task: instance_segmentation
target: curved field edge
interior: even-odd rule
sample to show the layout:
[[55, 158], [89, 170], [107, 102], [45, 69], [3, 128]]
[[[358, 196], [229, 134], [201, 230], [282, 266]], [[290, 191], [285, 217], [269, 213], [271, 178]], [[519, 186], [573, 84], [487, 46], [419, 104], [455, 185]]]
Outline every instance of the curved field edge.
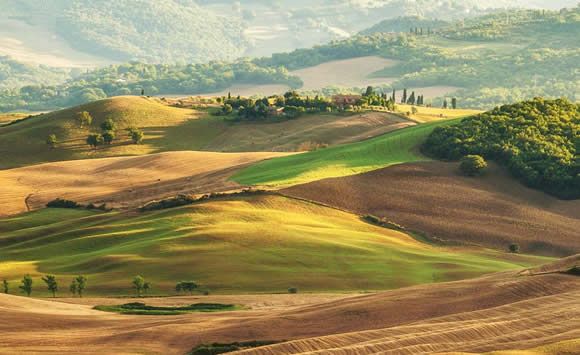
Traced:
[[427, 123], [402, 129], [364, 141], [332, 147], [293, 156], [271, 159], [243, 169], [232, 176], [232, 180], [243, 185], [256, 185], [276, 187], [289, 186], [334, 177], [348, 176], [382, 168], [392, 165], [411, 162], [431, 160], [419, 152], [419, 146], [435, 128], [458, 123], [460, 118], [456, 119]]
[[[45, 209], [0, 221], [0, 273], [14, 284], [25, 274], [32, 274], [37, 285], [42, 284], [38, 277], [47, 273], [55, 273], [63, 284], [75, 275], [84, 273], [89, 279], [89, 294], [131, 294], [131, 279], [139, 273], [152, 283], [154, 294], [172, 294], [176, 281], [194, 280], [204, 287], [218, 293], [253, 292], [285, 292], [291, 287], [296, 287], [301, 291], [314, 292], [392, 289], [412, 285], [463, 279], [488, 273], [544, 263], [549, 258], [502, 253], [484, 249], [442, 248], [421, 243], [404, 233], [367, 224], [356, 215], [302, 201], [274, 195], [227, 198], [184, 207], [141, 214], [112, 212], [102, 213], [75, 210]], [[35, 294], [42, 294], [45, 287], [35, 285]]]

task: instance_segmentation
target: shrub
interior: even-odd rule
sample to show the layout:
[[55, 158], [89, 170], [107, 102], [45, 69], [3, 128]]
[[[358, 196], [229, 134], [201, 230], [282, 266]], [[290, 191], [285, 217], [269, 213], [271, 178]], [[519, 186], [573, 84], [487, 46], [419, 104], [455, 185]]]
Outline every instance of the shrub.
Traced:
[[481, 175], [486, 167], [487, 169], [487, 164], [484, 158], [478, 155], [467, 155], [461, 159], [459, 168], [464, 175], [469, 176], [474, 176]]
[[512, 253], [519, 253], [520, 249], [519, 245], [515, 243], [511, 243], [509, 246], [509, 251]]
[[75, 209], [82, 208], [82, 205], [81, 205], [74, 201], [58, 198], [56, 199], [51, 201], [46, 204], [46, 207], [51, 208], [60, 208]]
[[296, 294], [298, 293], [298, 289], [296, 287], [292, 287], [288, 289], [288, 293], [292, 294]]

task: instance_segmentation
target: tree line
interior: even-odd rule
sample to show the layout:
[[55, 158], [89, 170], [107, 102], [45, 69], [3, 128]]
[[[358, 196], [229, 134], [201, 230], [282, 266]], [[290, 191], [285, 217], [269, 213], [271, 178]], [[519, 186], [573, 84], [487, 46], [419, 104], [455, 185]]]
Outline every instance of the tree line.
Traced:
[[[73, 278], [70, 283], [68, 289], [73, 298], [77, 296], [82, 298], [87, 286], [88, 278], [82, 274]], [[143, 276], [137, 275], [132, 280], [130, 284], [137, 297], [141, 297], [146, 294], [151, 290], [152, 286]], [[47, 291], [55, 298], [60, 288], [60, 285], [55, 275], [48, 275], [40, 277], [44, 283]], [[194, 281], [178, 281], [175, 286], [176, 293], [189, 293], [190, 295], [201, 287]], [[29, 297], [30, 297], [33, 291], [33, 287], [34, 283], [33, 278], [29, 275], [25, 275], [21, 280], [18, 286], [19, 291]], [[9, 280], [3, 279], [2, 284], [3, 293], [8, 294], [11, 292], [11, 286]], [[208, 294], [207, 289], [204, 293]]]

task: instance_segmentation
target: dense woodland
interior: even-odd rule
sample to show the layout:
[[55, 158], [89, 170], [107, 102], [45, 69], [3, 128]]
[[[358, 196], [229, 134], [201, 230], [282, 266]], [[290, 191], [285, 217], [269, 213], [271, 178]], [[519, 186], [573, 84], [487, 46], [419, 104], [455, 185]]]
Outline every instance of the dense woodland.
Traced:
[[467, 155], [479, 155], [498, 162], [506, 167], [518, 178], [528, 186], [543, 190], [563, 198], [580, 198], [580, 111], [580, 104], [575, 104], [564, 99], [548, 100], [537, 98], [532, 100], [510, 105], [505, 105], [483, 114], [465, 119], [456, 125], [436, 128], [423, 146], [425, 151], [439, 158], [457, 160]]
[[[204, 64], [174, 65], [157, 65], [134, 62], [94, 70], [56, 86], [30, 86], [0, 91], [0, 111], [49, 109], [79, 104], [113, 95], [138, 94], [144, 90], [146, 95], [163, 94], [178, 94], [193, 95], [223, 90], [233, 84], [286, 84], [297, 90], [302, 84], [300, 79], [291, 75], [290, 71], [334, 60], [373, 55], [400, 60], [400, 64], [375, 73], [379, 77], [399, 77], [397, 81], [382, 88], [384, 92], [407, 87], [421, 87], [439, 85], [454, 86], [462, 89], [455, 95], [463, 108], [490, 108], [501, 104], [515, 102], [538, 96], [547, 97], [566, 97], [575, 102], [580, 94], [580, 73], [577, 68], [580, 58], [580, 6], [570, 10], [552, 11], [523, 10], [503, 12], [455, 23], [434, 31], [430, 27], [411, 26], [406, 33], [377, 33], [367, 36], [361, 35], [308, 49], [302, 49], [258, 59], [240, 59], [234, 62], [211, 62]], [[433, 102], [434, 107], [444, 104], [442, 98]], [[323, 90], [317, 94], [333, 94], [332, 90]], [[479, 48], [466, 51], [470, 45]]]

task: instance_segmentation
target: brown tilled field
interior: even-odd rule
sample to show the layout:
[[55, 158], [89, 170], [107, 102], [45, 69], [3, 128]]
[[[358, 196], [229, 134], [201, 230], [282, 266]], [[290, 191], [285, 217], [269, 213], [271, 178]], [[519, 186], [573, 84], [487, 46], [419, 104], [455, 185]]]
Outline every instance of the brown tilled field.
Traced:
[[198, 302], [229, 302], [247, 305], [247, 310], [222, 313], [202, 313], [173, 316], [142, 316], [120, 315], [92, 310], [91, 305], [131, 302], [135, 300], [87, 299], [37, 300], [0, 294], [0, 309], [2, 313], [0, 349], [10, 349], [11, 353], [27, 352], [140, 354], [144, 353], [183, 354], [200, 344], [258, 340], [291, 341], [247, 351], [255, 354], [326, 353], [348, 353], [367, 354], [380, 352], [398, 354], [432, 353], [453, 351], [482, 352], [493, 350], [526, 349], [580, 338], [580, 278], [565, 272], [579, 263], [578, 255], [544, 268], [500, 273], [472, 280], [418, 286], [369, 295], [299, 295], [201, 296], [146, 300], [142, 302], [158, 305], [180, 305]]
[[353, 176], [322, 180], [282, 190], [287, 195], [308, 199], [362, 214], [372, 214], [404, 226], [410, 230], [421, 232], [430, 237], [496, 248], [505, 250], [511, 242], [518, 243], [523, 252], [543, 255], [560, 256], [570, 255], [580, 251], [580, 200], [562, 201], [538, 191], [527, 188], [511, 177], [501, 168], [491, 163], [486, 176], [475, 178], [459, 176], [456, 163], [428, 162], [400, 165]]
[[15, 214], [44, 207], [47, 202], [57, 198], [63, 198], [81, 202], [105, 203], [112, 207], [120, 207], [137, 206], [149, 201], [182, 193], [197, 194], [232, 190], [241, 186], [227, 178], [238, 169], [253, 162], [282, 155], [284, 153], [224, 153], [202, 152], [170, 152], [136, 157], [127, 157], [69, 161], [42, 164], [33, 166], [0, 171], [0, 216]]

